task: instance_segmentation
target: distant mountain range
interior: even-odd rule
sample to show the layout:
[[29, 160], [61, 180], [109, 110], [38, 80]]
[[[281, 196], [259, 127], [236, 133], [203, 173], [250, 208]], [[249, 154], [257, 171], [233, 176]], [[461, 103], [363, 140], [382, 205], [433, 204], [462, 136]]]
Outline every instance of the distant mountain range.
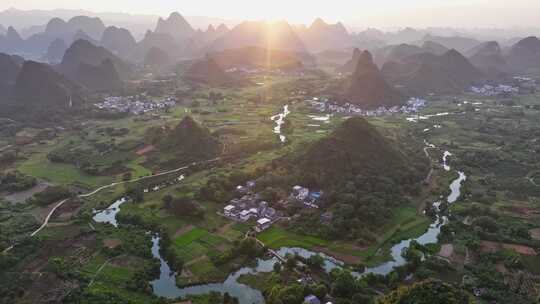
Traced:
[[251, 46], [260, 47], [260, 48], [299, 52], [308, 52], [306, 46], [296, 33], [291, 25], [284, 21], [272, 23], [255, 21], [246, 21], [234, 27], [227, 33], [213, 42], [207, 47], [208, 51], [218, 51], [235, 48], [239, 48]]
[[218, 65], [225, 69], [240, 68], [252, 68], [273, 69], [280, 68], [287, 69], [288, 67], [301, 65], [304, 66], [314, 66], [316, 62], [314, 57], [307, 53], [302, 53], [291, 51], [269, 50], [259, 47], [242, 47], [244, 48], [229, 49], [217, 52], [209, 53], [208, 56], [215, 60]]
[[195, 61], [182, 76], [184, 80], [196, 84], [217, 87], [234, 86], [238, 86], [244, 83], [243, 81], [232, 76], [225, 72], [225, 71], [212, 57], [209, 57]]
[[157, 47], [152, 47], [146, 54], [144, 61], [144, 65], [154, 67], [163, 67], [167, 66], [171, 64], [170, 56], [166, 52], [161, 49]]
[[106, 48], [114, 53], [114, 54], [123, 58], [129, 58], [133, 53], [137, 46], [137, 43], [135, 39], [132, 35], [130, 31], [124, 28], [119, 28], [114, 26], [110, 26], [105, 29], [101, 37], [100, 44]]
[[17, 57], [1, 53], [0, 52], [0, 83], [5, 84], [12, 84], [14, 83], [21, 68], [21, 63]]
[[511, 47], [508, 53], [507, 61], [510, 65], [510, 69], [516, 72], [523, 71], [536, 70], [536, 71], [540, 70], [540, 40], [536, 37], [528, 37], [521, 40]]
[[483, 72], [484, 75], [492, 80], [503, 80], [507, 78], [510, 71], [510, 67], [503, 53], [503, 51], [498, 42], [494, 41], [490, 41], [481, 44], [469, 50], [466, 54], [473, 65]]
[[192, 38], [195, 34], [195, 31], [183, 16], [182, 16], [177, 12], [173, 12], [167, 19], [159, 18], [154, 32], [160, 34], [167, 34], [179, 41]]
[[482, 76], [481, 72], [471, 64], [469, 60], [456, 50], [453, 49], [439, 56], [429, 53], [421, 53], [412, 55], [404, 58], [399, 61], [392, 61], [385, 63], [382, 69], [382, 73], [389, 82], [397, 86], [403, 87], [403, 91], [415, 96], [423, 95], [431, 93], [440, 93], [440, 94], [461, 92], [475, 81], [480, 80]]
[[[67, 9], [47, 10], [27, 10], [9, 9], [4, 11], [0, 12], [0, 24], [6, 26], [11, 25], [20, 30], [23, 37], [27, 37], [38, 32], [42, 32], [45, 26], [51, 19], [56, 17], [67, 20], [77, 16], [99, 17], [105, 24], [129, 29], [137, 40], [142, 39], [147, 30], [156, 28], [156, 21], [161, 17], [157, 15], [147, 15], [119, 13], [97, 13], [85, 10], [71, 10]], [[239, 23], [239, 21], [220, 18], [199, 16], [186, 16], [186, 20], [196, 29], [205, 29], [210, 25], [226, 24], [228, 26], [233, 26]]]
[[301, 26], [296, 27], [295, 30], [297, 34], [311, 52], [318, 52], [330, 49], [353, 47], [353, 39], [345, 27], [342, 23], [328, 24], [320, 18], [317, 18], [309, 27]]
[[404, 104], [406, 98], [394, 88], [388, 84], [375, 64], [371, 53], [367, 51], [360, 52], [355, 50], [354, 55], [358, 57], [352, 59], [356, 61], [356, 69], [352, 75], [345, 83], [345, 97], [348, 102], [358, 105], [365, 109], [376, 108], [383, 106], [390, 107]]
[[[125, 60], [143, 62], [148, 51], [154, 47], [161, 49], [174, 61], [199, 57], [204, 57], [206, 53], [234, 48], [257, 47], [274, 50], [316, 53], [332, 50], [352, 49], [356, 47], [370, 50], [374, 55], [376, 63], [381, 66], [387, 61], [399, 60], [407, 56], [425, 51], [439, 55], [452, 48], [463, 53], [481, 44], [480, 40], [461, 35], [457, 32], [446, 31], [447, 36], [440, 35], [443, 31], [434, 29], [422, 30], [408, 28], [395, 32], [384, 32], [373, 28], [351, 34], [342, 23], [329, 24], [318, 17], [310, 26], [292, 25], [284, 21], [270, 23], [257, 21], [247, 21], [239, 23], [232, 27], [222, 23], [206, 24], [204, 30], [191, 24], [190, 18], [175, 12], [166, 18], [155, 16], [142, 16], [146, 23], [145, 34], [133, 34], [122, 21], [133, 17], [125, 14], [103, 14], [101, 19], [98, 14], [76, 15], [74, 11], [57, 11], [57, 15], [51, 16], [52, 12], [8, 10], [0, 13], [0, 24], [20, 24], [13, 15], [23, 19], [27, 16], [37, 16], [35, 20], [43, 20], [47, 15], [51, 18], [43, 21], [44, 27], [33, 27], [30, 36], [22, 35], [12, 26], [5, 29], [0, 41], [0, 52], [23, 54], [29, 58], [58, 60], [58, 54], [47, 55], [48, 49], [61, 50], [59, 39], [68, 45], [79, 39], [86, 39], [94, 44], [105, 47]], [[69, 16], [65, 21], [61, 17]], [[56, 45], [51, 48], [53, 41]]]
[[61, 62], [58, 67], [59, 70], [73, 80], [79, 82], [90, 89], [99, 91], [115, 89], [119, 88], [120, 79], [125, 80], [130, 77], [133, 69], [121, 59], [105, 48], [94, 45], [86, 40], [77, 40], [66, 51]]
[[[432, 93], [447, 94], [461, 91], [475, 82], [490, 80], [506, 80], [512, 76], [540, 70], [540, 40], [533, 36], [516, 40], [513, 44], [505, 48], [497, 41], [481, 41], [473, 38], [456, 35], [445, 36], [433, 34], [429, 31], [408, 28], [392, 33], [371, 29], [351, 34], [342, 23], [330, 24], [319, 18], [308, 26], [291, 25], [285, 21], [272, 22], [246, 21], [231, 27], [224, 24], [209, 25], [203, 30], [194, 26], [180, 14], [175, 12], [166, 18], [156, 18], [142, 39], [137, 40], [131, 31], [118, 25], [107, 26], [103, 20], [94, 16], [73, 16], [66, 20], [56, 17], [50, 18], [42, 29], [25, 38], [12, 26], [0, 28], [0, 52], [5, 53], [0, 59], [0, 90], [3, 97], [16, 95], [14, 88], [24, 65], [24, 59], [6, 54], [21, 54], [27, 59], [40, 60], [54, 65], [30, 66], [43, 75], [47, 75], [44, 66], [66, 79], [51, 77], [61, 83], [67, 80], [83, 90], [96, 91], [111, 91], [120, 89], [123, 82], [131, 77], [134, 65], [156, 68], [173, 67], [184, 59], [193, 62], [182, 78], [194, 83], [221, 86], [238, 85], [243, 83], [226, 70], [237, 68], [264, 68], [290, 70], [316, 68], [318, 64], [326, 64], [347, 75], [336, 91], [338, 97], [367, 108], [400, 105], [406, 96]], [[4, 18], [8, 12], [1, 12], [0, 23]], [[21, 81], [34, 79], [26, 75]], [[367, 46], [360, 52], [359, 45]], [[11, 11], [14, 16], [20, 11]]]
[[48, 65], [31, 61], [26, 61], [23, 65], [18, 74], [13, 90], [13, 98], [1, 104], [0, 108], [0, 112], [8, 116], [23, 120], [38, 122], [45, 121], [53, 121], [56, 119], [63, 119], [68, 112], [78, 110], [82, 108], [84, 104], [84, 89], [55, 70]]

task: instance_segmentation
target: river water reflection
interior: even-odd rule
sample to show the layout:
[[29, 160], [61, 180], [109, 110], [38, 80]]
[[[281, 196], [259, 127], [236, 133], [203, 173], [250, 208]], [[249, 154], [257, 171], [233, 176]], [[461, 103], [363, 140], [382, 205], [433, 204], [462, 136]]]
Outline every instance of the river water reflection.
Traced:
[[[197, 295], [206, 294], [210, 292], [229, 293], [230, 295], [238, 298], [240, 304], [260, 304], [264, 303], [264, 298], [261, 292], [238, 282], [238, 278], [242, 275], [269, 272], [273, 271], [273, 265], [277, 262], [277, 258], [267, 259], [257, 259], [255, 267], [244, 267], [232, 274], [222, 283], [203, 284], [184, 288], [180, 288], [176, 286], [176, 273], [172, 272], [168, 264], [161, 256], [159, 252], [159, 236], [153, 236], [153, 242], [152, 253], [154, 257], [160, 260], [161, 265], [160, 277], [151, 282], [155, 294], [162, 297], [171, 298], [183, 297], [191, 295]], [[404, 265], [406, 262], [402, 255], [403, 250], [409, 247], [412, 241], [414, 240], [423, 245], [437, 243], [437, 238], [440, 233], [441, 227], [448, 222], [447, 216], [437, 216], [436, 220], [430, 226], [427, 232], [417, 238], [404, 240], [392, 247], [391, 252], [392, 260], [372, 268], [368, 268], [363, 272], [353, 272], [354, 276], [361, 277], [370, 273], [385, 275], [390, 273], [395, 267]], [[343, 267], [344, 263], [329, 256], [324, 254], [311, 251], [301, 248], [289, 248], [285, 247], [278, 250], [278, 253], [282, 256], [289, 254], [297, 254], [305, 258], [318, 254], [324, 258], [324, 268], [327, 273], [334, 269]], [[462, 172], [458, 172], [460, 176], [451, 183], [450, 188], [451, 192], [447, 198], [447, 202], [451, 204], [459, 198], [461, 191], [462, 182], [466, 180], [466, 175]]]
[[[224, 282], [197, 285], [183, 288], [179, 288], [176, 284], [177, 273], [173, 272], [167, 262], [160, 254], [160, 238], [158, 234], [153, 234], [152, 241], [152, 256], [160, 261], [160, 276], [151, 282], [155, 295], [171, 299], [184, 297], [192, 295], [200, 295], [212, 292], [227, 293], [239, 299], [239, 304], [264, 304], [264, 297], [260, 291], [238, 282], [239, 277], [246, 274], [266, 273], [273, 271], [273, 266], [277, 262], [277, 258], [263, 259], [257, 259], [255, 267], [244, 267], [229, 275]], [[361, 277], [370, 273], [384, 275], [388, 274], [396, 267], [404, 265], [407, 261], [402, 257], [402, 253], [414, 240], [423, 245], [437, 243], [442, 226], [448, 223], [448, 218], [443, 215], [437, 215], [434, 221], [426, 232], [417, 238], [404, 240], [392, 246], [391, 251], [392, 260], [372, 268], [366, 268], [364, 272], [353, 272], [354, 276]], [[278, 249], [278, 255], [296, 254], [305, 258], [318, 254], [324, 258], [323, 268], [328, 273], [334, 269], [343, 267], [344, 263], [330, 256], [300, 248], [285, 248]], [[110, 207], [102, 211], [95, 211], [93, 220], [100, 223], [109, 223], [118, 228], [116, 216], [120, 210], [120, 206], [128, 200], [125, 198], [121, 198], [113, 203]], [[445, 200], [450, 204], [454, 203], [460, 197], [462, 184], [467, 178], [464, 172], [458, 172], [458, 177], [449, 185], [450, 193]], [[286, 105], [283, 112], [288, 112]], [[434, 202], [435, 207], [441, 202]], [[430, 145], [426, 142], [429, 147], [435, 147]]]

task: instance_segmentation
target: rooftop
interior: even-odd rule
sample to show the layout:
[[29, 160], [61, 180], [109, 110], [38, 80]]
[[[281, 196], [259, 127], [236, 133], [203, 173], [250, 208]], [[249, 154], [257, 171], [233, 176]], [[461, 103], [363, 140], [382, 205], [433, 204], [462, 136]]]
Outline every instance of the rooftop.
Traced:
[[263, 225], [267, 224], [271, 222], [271, 220], [267, 218], [262, 218], [258, 220], [257, 223], [259, 225]]

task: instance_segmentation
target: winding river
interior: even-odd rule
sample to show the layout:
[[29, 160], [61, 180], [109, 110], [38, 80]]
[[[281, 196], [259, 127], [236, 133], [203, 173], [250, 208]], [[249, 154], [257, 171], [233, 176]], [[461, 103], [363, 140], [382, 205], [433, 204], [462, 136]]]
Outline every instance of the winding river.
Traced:
[[[244, 267], [229, 275], [224, 282], [197, 285], [181, 288], [176, 285], [177, 272], [172, 271], [168, 263], [160, 254], [160, 238], [158, 234], [154, 234], [152, 238], [152, 256], [160, 261], [160, 277], [150, 282], [155, 295], [171, 299], [180, 298], [192, 295], [201, 295], [211, 292], [228, 293], [232, 296], [238, 298], [240, 304], [261, 304], [265, 303], [263, 295], [260, 291], [238, 282], [239, 277], [243, 275], [269, 272], [273, 271], [273, 265], [278, 262], [276, 258], [264, 259], [257, 259], [255, 267]], [[437, 243], [441, 228], [448, 223], [448, 218], [443, 215], [437, 215], [435, 219], [426, 232], [417, 238], [404, 240], [392, 246], [390, 250], [392, 259], [375, 267], [366, 268], [364, 272], [353, 272], [354, 277], [361, 277], [370, 273], [383, 275], [387, 275], [396, 267], [405, 265], [406, 261], [402, 256], [403, 251], [408, 248], [413, 240], [423, 245]], [[305, 258], [318, 254], [324, 258], [323, 268], [328, 272], [336, 268], [342, 268], [344, 263], [330, 256], [300, 248], [285, 248], [278, 250], [279, 255], [284, 256], [288, 254], [297, 254]], [[126, 202], [126, 198], [122, 198], [114, 202], [108, 209], [95, 213], [93, 218], [95, 222], [109, 223], [116, 227], [118, 226], [116, 218], [122, 204]], [[452, 204], [460, 197], [462, 184], [467, 178], [465, 173], [457, 171], [458, 177], [449, 185], [450, 193], [446, 198], [447, 203]], [[277, 125], [273, 132], [280, 135], [280, 141], [285, 142], [285, 137], [281, 135], [281, 126], [285, 118], [289, 113], [288, 106], [284, 106], [283, 113], [277, 115], [272, 118]], [[447, 157], [452, 154], [446, 150], [443, 155], [443, 167], [445, 171], [450, 171], [451, 167], [447, 163]], [[435, 148], [435, 146], [425, 141], [426, 148]], [[432, 204], [437, 207], [442, 203], [438, 201]]]
[[[155, 294], [162, 297], [171, 298], [185, 297], [191, 295], [199, 295], [211, 292], [229, 293], [230, 295], [238, 298], [240, 304], [261, 304], [265, 302], [261, 292], [238, 282], [238, 278], [242, 275], [247, 274], [253, 274], [273, 271], [273, 265], [277, 262], [277, 258], [267, 259], [257, 259], [255, 267], [244, 267], [234, 273], [230, 274], [224, 282], [199, 285], [183, 288], [176, 287], [176, 274], [170, 268], [168, 264], [161, 256], [159, 252], [159, 236], [155, 236], [153, 239], [152, 253], [155, 258], [159, 259], [161, 264], [160, 268], [161, 270], [159, 278], [151, 282]], [[387, 275], [396, 267], [401, 266], [406, 264], [406, 260], [402, 256], [402, 252], [409, 247], [413, 240], [423, 245], [437, 243], [442, 226], [448, 223], [448, 217], [437, 215], [435, 220], [426, 232], [417, 238], [404, 240], [394, 245], [391, 249], [392, 260], [371, 268], [366, 268], [364, 272], [353, 272], [354, 276], [361, 277], [371, 273], [376, 274]], [[290, 248], [284, 247], [277, 251], [282, 256], [289, 254], [297, 254], [305, 258], [318, 254], [324, 258], [324, 263], [323, 267], [327, 273], [336, 268], [342, 268], [344, 263], [324, 254], [310, 251], [302, 248]], [[445, 200], [450, 204], [454, 203], [460, 196], [462, 183], [466, 180], [466, 175], [462, 172], [458, 172], [458, 176], [450, 185], [450, 193]], [[434, 202], [434, 206], [438, 206], [441, 202]]]
[[273, 266], [277, 261], [276, 257], [268, 260], [257, 259], [255, 267], [244, 267], [229, 275], [223, 283], [214, 283], [198, 285], [182, 288], [177, 287], [176, 282], [177, 273], [173, 272], [168, 264], [163, 258], [160, 253], [159, 243], [160, 239], [158, 235], [155, 235], [152, 240], [153, 244], [152, 249], [152, 255], [156, 258], [160, 260], [160, 277], [154, 281], [150, 282], [152, 286], [155, 295], [171, 299], [193, 295], [199, 295], [206, 294], [211, 292], [228, 293], [232, 296], [238, 298], [240, 304], [264, 303], [264, 297], [260, 291], [238, 282], [238, 278], [242, 275], [273, 271]]
[[284, 143], [286, 142], [286, 137], [282, 133], [282, 126], [285, 122], [285, 118], [291, 113], [289, 109], [289, 105], [284, 105], [283, 108], [282, 112], [271, 117], [271, 120], [275, 122], [276, 126], [274, 127], [273, 132], [278, 135], [281, 142]]

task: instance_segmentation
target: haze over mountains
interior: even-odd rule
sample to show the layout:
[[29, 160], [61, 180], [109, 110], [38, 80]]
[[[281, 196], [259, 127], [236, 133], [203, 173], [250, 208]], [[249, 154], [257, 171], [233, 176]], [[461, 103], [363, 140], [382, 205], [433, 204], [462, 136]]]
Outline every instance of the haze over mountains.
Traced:
[[[48, 68], [59, 73], [68, 80], [90, 92], [108, 92], [120, 90], [135, 69], [142, 66], [151, 67], [160, 71], [173, 70], [177, 63], [194, 61], [182, 79], [207, 85], [241, 85], [242, 81], [228, 72], [240, 69], [278, 69], [289, 72], [311, 69], [334, 70], [347, 76], [339, 85], [341, 93], [333, 92], [336, 98], [369, 108], [401, 105], [407, 97], [433, 93], [446, 94], [466, 90], [472, 83], [484, 81], [502, 81], [540, 67], [540, 41], [537, 37], [517, 38], [509, 45], [460, 34], [454, 31], [406, 29], [395, 32], [385, 32], [372, 28], [351, 34], [342, 23], [331, 24], [318, 17], [308, 26], [290, 24], [286, 21], [243, 21], [231, 27], [223, 23], [207, 25], [204, 30], [194, 26], [178, 12], [173, 12], [166, 18], [157, 17], [140, 40], [128, 29], [116, 24], [106, 24], [101, 18], [90, 16], [75, 16], [65, 20], [55, 16], [49, 19], [41, 30], [34, 29], [34, 33], [25, 37], [10, 24], [0, 30], [0, 52], [50, 64]], [[2, 62], [7, 68], [1, 72], [0, 79], [4, 79], [1, 89], [3, 98], [14, 96], [14, 81], [21, 71], [9, 59], [5, 54]], [[36, 13], [13, 11], [0, 13], [0, 20], [14, 20], [11, 15]]]

